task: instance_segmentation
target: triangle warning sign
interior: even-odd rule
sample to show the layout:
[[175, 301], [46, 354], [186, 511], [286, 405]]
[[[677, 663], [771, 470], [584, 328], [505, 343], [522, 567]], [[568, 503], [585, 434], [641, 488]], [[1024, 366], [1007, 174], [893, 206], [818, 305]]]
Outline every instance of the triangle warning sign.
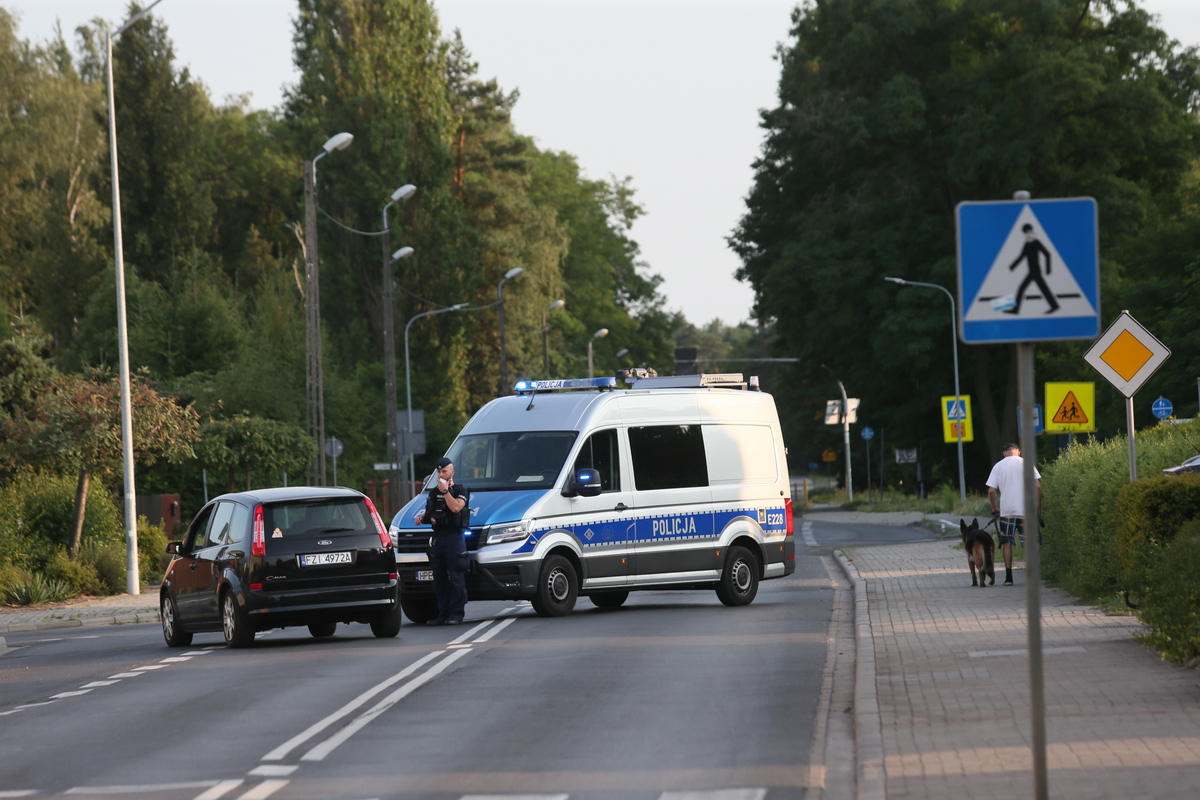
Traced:
[[1058, 409], [1052, 418], [1052, 422], [1056, 424], [1085, 424], [1089, 422], [1088, 418], [1073, 391], [1068, 391]]
[[1097, 313], [1072, 274], [1072, 265], [1065, 262], [1031, 207], [1026, 204], [1020, 212], [977, 293], [965, 309], [965, 322], [991, 322], [1003, 320], [1038, 318], [1049, 315], [1058, 318], [1093, 316]]

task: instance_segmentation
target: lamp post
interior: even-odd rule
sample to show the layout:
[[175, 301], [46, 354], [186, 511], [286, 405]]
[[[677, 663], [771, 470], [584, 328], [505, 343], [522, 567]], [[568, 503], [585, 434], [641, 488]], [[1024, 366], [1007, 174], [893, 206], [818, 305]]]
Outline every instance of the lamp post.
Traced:
[[[406, 324], [404, 340], [406, 380], [407, 418], [406, 429], [406, 436], [411, 440], [412, 428], [412, 408], [409, 345], [409, 331], [413, 323], [421, 318], [438, 314], [461, 310], [467, 307], [470, 303], [460, 303], [449, 307], [437, 309], [413, 315]], [[406, 457], [406, 477], [407, 483], [415, 480], [414, 470], [415, 470], [413, 453], [409, 452]], [[404, 496], [407, 497], [407, 490]]]
[[[955, 402], [956, 408], [965, 411], [962, 402], [960, 392], [957, 347], [957, 325], [956, 306], [952, 293], [942, 286], [937, 284], [914, 281], [893, 277], [884, 277], [885, 280], [901, 286], [915, 286], [936, 289], [944, 293], [950, 301], [952, 346], [953, 358]], [[957, 449], [960, 495], [960, 500], [965, 502], [966, 496], [964, 460], [963, 451], [963, 426], [965, 422], [965, 417], [955, 425], [957, 436]]]
[[498, 303], [501, 367], [500, 388], [498, 396], [507, 395], [509, 391], [507, 369], [504, 303], [502, 289], [504, 283], [519, 276], [524, 270], [520, 267], [515, 267], [506, 272], [503, 278], [498, 284]]
[[126, 545], [127, 594], [135, 595], [140, 593], [140, 583], [136, 523], [136, 500], [132, 432], [131, 392], [128, 349], [128, 331], [125, 296], [122, 231], [119, 185], [118, 150], [116, 133], [112, 51], [113, 38], [132, 26], [163, 0], [156, 0], [106, 36], [106, 82], [108, 109], [114, 248], [118, 338], [120, 403]]
[[[548, 354], [548, 334], [549, 330], [547, 317], [549, 313], [562, 307], [566, 304], [564, 299], [558, 299], [551, 303], [543, 314], [543, 325], [541, 331], [543, 339], [543, 355], [544, 377], [549, 379], [550, 373]], [[1200, 386], [1200, 379], [1198, 379], [1198, 386]]]
[[392, 253], [390, 243], [390, 231], [388, 211], [392, 205], [410, 197], [417, 188], [411, 184], [405, 184], [393, 192], [382, 211], [383, 230], [382, 241], [383, 264], [382, 271], [382, 315], [384, 347], [383, 359], [385, 370], [385, 406], [387, 438], [386, 447], [389, 481], [388, 501], [392, 509], [398, 508], [400, 495], [399, 490], [399, 454], [396, 416], [398, 407], [396, 392], [396, 375], [394, 337], [393, 279], [392, 266], [393, 262], [407, 257], [413, 253], [413, 247], [404, 247]]
[[315, 453], [314, 485], [325, 486], [325, 472], [322, 341], [321, 337], [316, 212], [316, 162], [331, 152], [348, 148], [354, 137], [350, 133], [340, 132], [324, 143], [323, 152], [305, 163], [305, 256], [306, 260], [305, 281], [306, 317], [306, 398], [308, 406], [307, 431], [313, 441]]
[[594, 352], [593, 347], [595, 339], [602, 338], [608, 335], [609, 331], [607, 328], [601, 328], [594, 333], [588, 341], [588, 378], [594, 378]]

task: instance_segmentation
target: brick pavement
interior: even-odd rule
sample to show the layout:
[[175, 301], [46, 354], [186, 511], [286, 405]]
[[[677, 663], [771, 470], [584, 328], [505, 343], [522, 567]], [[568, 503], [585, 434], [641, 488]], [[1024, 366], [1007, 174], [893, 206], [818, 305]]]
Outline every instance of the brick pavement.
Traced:
[[[1016, 587], [971, 588], [965, 556], [954, 537], [939, 541], [846, 549], [843, 565], [865, 599], [869, 626], [864, 626], [873, 653], [873, 676], [859, 669], [857, 691], [860, 752], [870, 759], [872, 740], [882, 742], [882, 786], [860, 765], [858, 797], [917, 798], [1016, 798], [1033, 796], [1026, 602], [1023, 569], [1015, 564]], [[1048, 782], [1050, 798], [1194, 798], [1200, 791], [1200, 672], [1166, 664], [1133, 637], [1140, 627], [1136, 619], [1078, 605], [1062, 591], [1046, 587], [1041, 592]]]
[[125, 624], [144, 622], [158, 622], [158, 598], [157, 587], [151, 587], [136, 595], [123, 594], [99, 598], [89, 598], [50, 605], [38, 608], [23, 608], [0, 607], [0, 633], [102, 625]]

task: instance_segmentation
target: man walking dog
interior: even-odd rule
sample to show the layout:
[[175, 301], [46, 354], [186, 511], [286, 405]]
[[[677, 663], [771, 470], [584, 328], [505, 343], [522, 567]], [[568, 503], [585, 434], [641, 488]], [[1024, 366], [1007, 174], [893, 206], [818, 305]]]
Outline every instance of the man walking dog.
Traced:
[[[1017, 538], [1024, 547], [1024, 528], [1025, 506], [1023, 463], [1019, 446], [1010, 442], [1003, 449], [1003, 458], [994, 465], [986, 483], [993, 516], [998, 517], [999, 539], [1002, 549], [1006, 572], [1005, 585], [1013, 585], [1012, 560], [1012, 546]], [[1042, 498], [1040, 474], [1034, 467], [1037, 507], [1035, 511], [1040, 517]]]

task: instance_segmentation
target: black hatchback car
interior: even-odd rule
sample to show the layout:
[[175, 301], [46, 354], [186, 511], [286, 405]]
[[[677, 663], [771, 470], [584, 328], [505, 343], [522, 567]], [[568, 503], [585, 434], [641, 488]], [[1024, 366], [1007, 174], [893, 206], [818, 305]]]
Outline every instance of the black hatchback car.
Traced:
[[314, 638], [333, 635], [339, 622], [367, 623], [376, 637], [395, 637], [401, 626], [400, 588], [391, 537], [368, 496], [345, 488], [293, 487], [256, 490], [222, 495], [205, 505], [191, 523], [183, 541], [168, 544], [167, 551], [173, 555], [160, 587], [160, 606], [164, 637], [171, 648], [189, 646], [195, 633], [222, 631], [229, 647], [250, 646], [257, 630], [306, 625]]

